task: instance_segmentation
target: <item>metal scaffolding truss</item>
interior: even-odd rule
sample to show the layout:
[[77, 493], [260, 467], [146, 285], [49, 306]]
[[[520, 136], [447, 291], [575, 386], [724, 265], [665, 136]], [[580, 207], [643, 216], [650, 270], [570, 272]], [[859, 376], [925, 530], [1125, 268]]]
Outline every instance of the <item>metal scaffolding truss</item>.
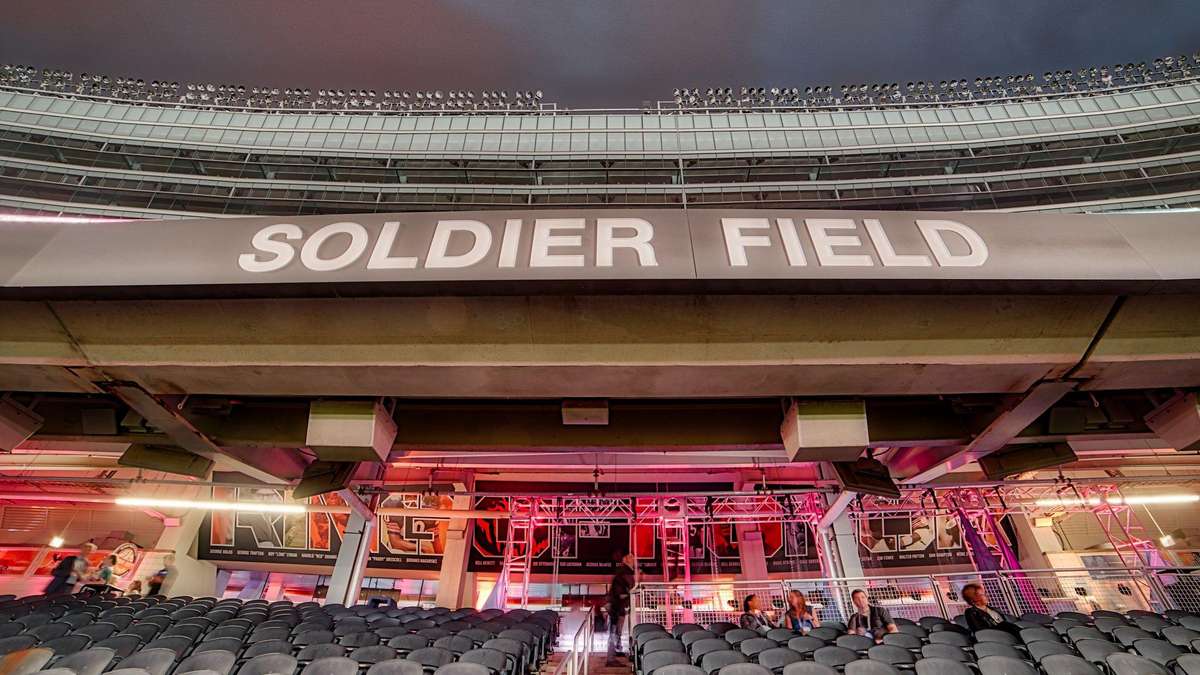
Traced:
[[656, 524], [667, 521], [681, 521], [691, 524], [708, 524], [799, 522], [812, 523], [819, 519], [822, 509], [819, 492], [790, 493], [765, 493], [713, 496], [684, 496], [662, 495], [627, 497], [567, 496], [523, 497], [511, 500], [513, 516], [528, 514], [539, 524], [593, 523], [619, 521], [635, 524]]

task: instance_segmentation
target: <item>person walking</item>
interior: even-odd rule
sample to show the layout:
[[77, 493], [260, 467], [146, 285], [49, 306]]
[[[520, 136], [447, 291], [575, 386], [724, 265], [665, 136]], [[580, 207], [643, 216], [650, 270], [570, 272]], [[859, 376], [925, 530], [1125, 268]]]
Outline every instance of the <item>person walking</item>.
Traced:
[[112, 583], [115, 577], [114, 567], [117, 563], [117, 559], [115, 555], [109, 555], [102, 560], [97, 569], [93, 574], [89, 575], [88, 582], [83, 588], [99, 593], [104, 593], [112, 590]]
[[65, 557], [51, 571], [52, 578], [45, 588], [44, 593], [48, 595], [65, 592], [72, 592], [75, 586], [85, 575], [89, 564], [87, 559], [97, 548], [95, 544], [88, 542], [82, 545], [78, 554]]
[[632, 554], [625, 554], [618, 564], [610, 584], [607, 599], [607, 605], [609, 620], [609, 630], [606, 666], [622, 666], [617, 657], [627, 655], [621, 649], [624, 625], [629, 611], [631, 594], [636, 582], [636, 557]]

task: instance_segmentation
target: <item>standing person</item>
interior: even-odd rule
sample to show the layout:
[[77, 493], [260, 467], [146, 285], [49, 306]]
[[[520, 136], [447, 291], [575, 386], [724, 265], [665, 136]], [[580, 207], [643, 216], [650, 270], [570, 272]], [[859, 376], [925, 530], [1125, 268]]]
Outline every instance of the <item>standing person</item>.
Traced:
[[163, 567], [150, 577], [147, 584], [147, 596], [153, 596], [160, 595], [164, 584], [169, 580], [173, 581], [174, 565], [175, 558], [173, 554], [167, 554], [163, 559]]
[[624, 625], [630, 606], [631, 593], [636, 583], [636, 557], [632, 554], [625, 554], [617, 566], [609, 588], [607, 600], [609, 620], [609, 630], [606, 666], [622, 666], [617, 657], [627, 655], [620, 649]]
[[785, 615], [784, 627], [798, 632], [806, 635], [811, 629], [820, 627], [820, 620], [813, 611], [807, 606], [806, 597], [799, 590], [791, 590], [788, 594], [788, 610]]
[[986, 592], [982, 585], [975, 583], [969, 583], [964, 586], [961, 592], [961, 597], [969, 606], [963, 614], [968, 627], [973, 633], [985, 629], [996, 629], [1005, 631], [1019, 638], [1020, 627], [1008, 621], [998, 612], [988, 606]]
[[97, 571], [90, 575], [87, 584], [83, 587], [98, 593], [103, 593], [111, 590], [112, 582], [115, 576], [113, 567], [117, 564], [117, 559], [115, 555], [109, 555], [104, 558], [99, 565]]
[[75, 584], [81, 579], [86, 572], [88, 567], [87, 557], [96, 550], [95, 544], [88, 542], [82, 545], [79, 554], [65, 557], [55, 566], [51, 573], [52, 579], [43, 590], [46, 595], [66, 592], [72, 592]]
[[744, 612], [739, 621], [740, 628], [757, 631], [760, 635], [765, 635], [768, 631], [776, 627], [770, 618], [763, 612], [761, 602], [757, 595], [751, 594], [746, 596], [743, 602], [743, 608]]
[[885, 633], [897, 633], [898, 629], [889, 613], [881, 607], [870, 604], [866, 593], [861, 589], [857, 589], [852, 592], [851, 597], [855, 610], [849, 620], [847, 629], [850, 634], [864, 635], [873, 638], [877, 643], [881, 643]]

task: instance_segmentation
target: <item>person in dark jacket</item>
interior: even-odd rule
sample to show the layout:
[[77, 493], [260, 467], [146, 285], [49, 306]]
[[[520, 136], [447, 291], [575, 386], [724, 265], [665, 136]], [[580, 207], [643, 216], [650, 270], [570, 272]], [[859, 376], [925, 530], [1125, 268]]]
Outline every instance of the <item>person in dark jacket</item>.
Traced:
[[625, 621], [629, 611], [631, 594], [636, 582], [636, 557], [632, 554], [626, 554], [618, 564], [608, 590], [607, 603], [609, 622], [608, 648], [606, 666], [622, 666], [616, 657], [627, 655], [620, 649]]
[[851, 600], [854, 607], [854, 611], [849, 618], [847, 624], [847, 633], [872, 637], [877, 643], [882, 643], [884, 634], [897, 632], [898, 628], [887, 610], [877, 605], [871, 604], [865, 591], [861, 589], [855, 589], [851, 594]]
[[777, 627], [771, 619], [762, 609], [762, 603], [756, 594], [749, 594], [743, 601], [743, 608], [744, 612], [739, 619], [740, 628], [755, 631], [764, 636], [768, 631]]
[[75, 584], [82, 579], [88, 568], [88, 558], [97, 548], [95, 544], [88, 542], [82, 545], [79, 554], [68, 556], [60, 561], [51, 572], [52, 578], [43, 591], [47, 595], [64, 592], [73, 592]]
[[985, 629], [996, 629], [1005, 631], [1017, 637], [1020, 633], [1020, 627], [1006, 620], [1003, 615], [988, 606], [986, 592], [981, 584], [969, 583], [962, 588], [961, 595], [962, 599], [969, 605], [964, 613], [964, 617], [968, 627], [973, 633]]

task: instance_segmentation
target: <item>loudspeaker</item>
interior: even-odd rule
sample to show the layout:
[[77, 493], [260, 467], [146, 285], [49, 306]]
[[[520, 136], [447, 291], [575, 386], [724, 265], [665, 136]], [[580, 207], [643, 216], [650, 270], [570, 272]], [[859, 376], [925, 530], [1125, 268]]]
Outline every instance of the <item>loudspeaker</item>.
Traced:
[[117, 461], [118, 465], [161, 471], [193, 477], [199, 479], [207, 479], [215, 463], [211, 460], [178, 448], [137, 444], [132, 444]]
[[31, 410], [9, 399], [0, 399], [0, 452], [10, 452], [40, 429], [44, 421], [42, 417]]
[[1038, 444], [1008, 447], [981, 457], [978, 462], [988, 480], [999, 480], [1008, 476], [1034, 470], [1054, 467], [1075, 462], [1078, 458], [1070, 446], [1065, 443], [1056, 443], [1052, 444]]
[[1200, 404], [1194, 391], [1176, 396], [1146, 415], [1145, 422], [1156, 435], [1176, 450], [1185, 451], [1200, 450]]
[[330, 400], [311, 402], [306, 443], [317, 455], [318, 459], [329, 462], [351, 462], [360, 461], [381, 462], [387, 460], [397, 433], [397, 428], [392, 417], [379, 401], [357, 401]]
[[837, 480], [843, 490], [889, 498], [899, 498], [901, 494], [898, 487], [891, 477], [888, 468], [881, 462], [872, 458], [861, 458], [853, 462], [833, 462]]
[[843, 401], [829, 400], [796, 400], [789, 406], [780, 429], [781, 439], [791, 461], [852, 461], [860, 456], [869, 442], [865, 404], [862, 400]]
[[293, 498], [300, 499], [344, 489], [348, 487], [358, 465], [356, 462], [330, 462], [318, 460], [310, 464], [305, 470], [301, 479], [292, 493]]

